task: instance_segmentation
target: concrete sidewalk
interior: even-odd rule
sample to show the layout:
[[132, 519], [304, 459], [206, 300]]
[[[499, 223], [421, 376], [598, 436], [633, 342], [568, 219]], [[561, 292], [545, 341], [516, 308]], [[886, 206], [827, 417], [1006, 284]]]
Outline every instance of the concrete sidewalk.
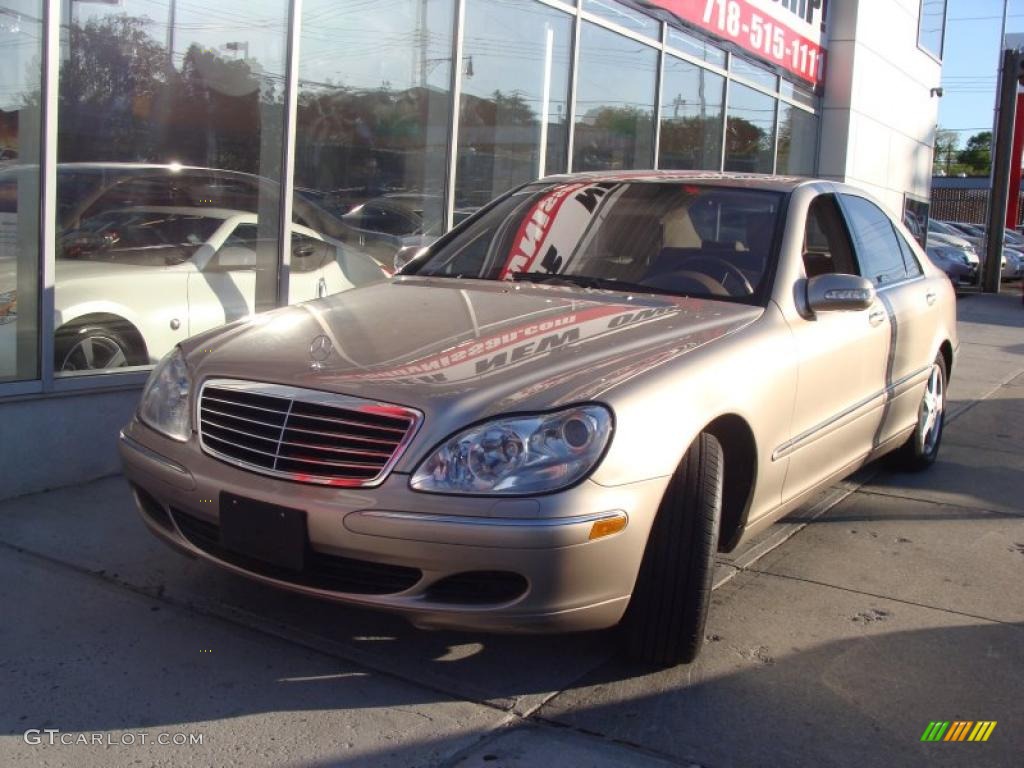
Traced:
[[[950, 416], [938, 465], [922, 475], [898, 475], [874, 466], [790, 516], [744, 552], [721, 560], [704, 653], [695, 664], [653, 674], [623, 665], [613, 658], [610, 633], [530, 638], [419, 631], [392, 617], [290, 596], [239, 579], [168, 551], [142, 528], [121, 477], [3, 502], [0, 515], [0, 765], [282, 765], [431, 766], [638, 765], [765, 766], [1020, 765], [1024, 754], [1024, 419], [1024, 311], [1017, 296], [967, 296], [960, 301], [962, 347], [950, 390]], [[919, 740], [930, 720], [997, 720], [989, 742], [922, 744]], [[59, 729], [66, 740], [103, 739], [97, 744], [26, 743], [26, 729]]]

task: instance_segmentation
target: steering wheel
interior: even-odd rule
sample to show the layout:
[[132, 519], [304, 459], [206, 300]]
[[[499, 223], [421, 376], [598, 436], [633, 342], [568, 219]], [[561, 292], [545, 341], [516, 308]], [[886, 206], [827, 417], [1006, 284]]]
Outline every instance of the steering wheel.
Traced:
[[[696, 268], [696, 270], [713, 278], [723, 287], [730, 296], [737, 296], [752, 295], [755, 290], [745, 275], [733, 264], [722, 258], [709, 255], [701, 255], [686, 260], [685, 265], [688, 269]], [[729, 283], [738, 282], [738, 287], [742, 292], [730, 290]], [[701, 270], [698, 265], [702, 263], [711, 266], [711, 271]], [[721, 269], [722, 277], [716, 277], [717, 268]]]

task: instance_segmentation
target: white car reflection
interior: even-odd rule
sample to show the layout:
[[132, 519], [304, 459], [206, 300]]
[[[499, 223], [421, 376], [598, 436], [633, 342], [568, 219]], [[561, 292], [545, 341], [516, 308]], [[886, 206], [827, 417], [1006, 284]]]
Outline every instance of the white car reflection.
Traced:
[[[55, 370], [66, 373], [152, 363], [186, 337], [254, 313], [257, 271], [275, 269], [276, 237], [258, 228], [256, 214], [230, 209], [152, 206], [105, 211], [62, 233], [58, 245], [55, 300]], [[301, 225], [292, 224], [289, 304], [309, 300], [382, 279], [385, 274], [370, 257]]]

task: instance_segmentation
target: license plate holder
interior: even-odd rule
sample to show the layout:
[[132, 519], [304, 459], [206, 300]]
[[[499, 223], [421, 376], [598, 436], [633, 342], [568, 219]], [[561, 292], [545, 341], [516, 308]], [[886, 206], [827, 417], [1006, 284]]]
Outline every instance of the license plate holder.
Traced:
[[308, 542], [306, 511], [282, 506], [221, 491], [219, 502], [220, 512], [220, 543], [225, 549], [273, 565], [295, 571], [302, 571]]

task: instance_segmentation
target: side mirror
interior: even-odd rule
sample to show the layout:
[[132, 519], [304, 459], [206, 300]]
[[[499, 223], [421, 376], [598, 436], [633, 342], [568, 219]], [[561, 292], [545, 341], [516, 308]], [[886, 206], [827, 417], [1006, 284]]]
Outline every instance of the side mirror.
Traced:
[[419, 256], [427, 249], [426, 245], [419, 244], [417, 245], [405, 245], [398, 249], [394, 255], [393, 260], [394, 274], [398, 274], [402, 268]]
[[808, 307], [814, 312], [833, 311], [858, 311], [868, 309], [875, 300], [875, 290], [871, 282], [860, 276], [845, 274], [824, 274], [810, 278], [806, 285]]

